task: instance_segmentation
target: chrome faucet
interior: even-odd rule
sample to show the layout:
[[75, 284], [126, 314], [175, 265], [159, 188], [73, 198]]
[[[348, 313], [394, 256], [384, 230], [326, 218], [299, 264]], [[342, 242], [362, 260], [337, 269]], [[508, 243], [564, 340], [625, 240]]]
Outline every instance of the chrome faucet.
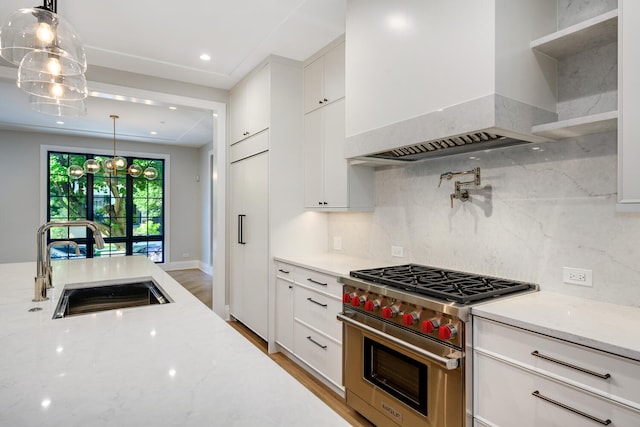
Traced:
[[39, 227], [37, 234], [37, 274], [34, 285], [34, 296], [33, 301], [35, 302], [47, 300], [47, 289], [52, 287], [52, 278], [50, 262], [50, 248], [55, 245], [62, 244], [70, 244], [75, 246], [76, 254], [80, 253], [76, 242], [66, 241], [53, 242], [47, 246], [46, 241], [47, 230], [56, 227], [87, 227], [93, 232], [94, 238], [97, 248], [101, 249], [104, 248], [104, 241], [97, 224], [95, 222], [87, 220], [72, 220], [70, 221], [54, 221], [48, 222]]

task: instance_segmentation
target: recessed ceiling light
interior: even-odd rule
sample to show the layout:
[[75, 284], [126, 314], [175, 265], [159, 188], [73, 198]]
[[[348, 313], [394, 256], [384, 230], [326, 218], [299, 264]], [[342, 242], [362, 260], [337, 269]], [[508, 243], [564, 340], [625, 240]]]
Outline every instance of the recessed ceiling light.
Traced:
[[64, 123], [64, 121], [56, 121], [56, 124], [63, 125]]
[[208, 61], [212, 59], [211, 58], [209, 54], [204, 53], [200, 55], [200, 59], [204, 61]]
[[151, 131], [150, 133], [151, 135], [155, 135], [158, 133], [155, 131]]
[[178, 108], [174, 106], [170, 106], [169, 109], [171, 110], [175, 110]]

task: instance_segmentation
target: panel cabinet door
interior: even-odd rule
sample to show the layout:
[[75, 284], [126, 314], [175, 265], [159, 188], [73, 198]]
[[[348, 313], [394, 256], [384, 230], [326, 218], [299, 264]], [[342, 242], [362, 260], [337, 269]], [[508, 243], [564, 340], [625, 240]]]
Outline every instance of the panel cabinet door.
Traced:
[[310, 208], [314, 208], [323, 207], [324, 200], [324, 175], [323, 154], [324, 150], [323, 145], [323, 109], [318, 109], [305, 115], [305, 135], [304, 139], [305, 165], [305, 207]]
[[269, 127], [270, 121], [270, 65], [266, 65], [247, 81], [247, 120], [246, 124], [248, 136], [254, 135], [263, 130]]
[[348, 184], [348, 162], [344, 157], [345, 133], [345, 101], [342, 99], [338, 101], [330, 104], [323, 108], [323, 132], [324, 136], [323, 141], [324, 199], [327, 203], [326, 207], [348, 207], [349, 203]]
[[[232, 163], [230, 169], [230, 227], [230, 289], [229, 293], [231, 314], [263, 338], [267, 340], [268, 308], [268, 191], [268, 150]], [[255, 136], [256, 145], [268, 147], [268, 141], [264, 142], [262, 138], [268, 139], [268, 131]], [[251, 138], [241, 144], [250, 142]]]
[[293, 342], [294, 344], [293, 331], [294, 307], [294, 284], [278, 277], [276, 280], [276, 301], [275, 324], [276, 342], [290, 351], [294, 351]]
[[245, 120], [247, 113], [247, 101], [246, 84], [241, 83], [232, 90], [229, 96], [229, 126], [230, 144], [232, 144], [246, 138], [246, 131]]
[[324, 57], [320, 57], [313, 62], [307, 65], [304, 70], [304, 112], [307, 113], [324, 105], [322, 101], [324, 97]]
[[330, 51], [324, 56], [324, 99], [326, 98], [327, 102], [331, 103], [344, 97], [345, 95], [345, 44], [341, 43]]

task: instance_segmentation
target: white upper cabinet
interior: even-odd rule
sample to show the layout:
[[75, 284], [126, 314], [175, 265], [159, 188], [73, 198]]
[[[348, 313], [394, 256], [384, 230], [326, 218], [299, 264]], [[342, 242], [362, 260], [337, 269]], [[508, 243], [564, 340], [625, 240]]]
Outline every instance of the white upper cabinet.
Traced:
[[345, 44], [342, 42], [323, 55], [314, 60], [304, 67], [304, 111], [307, 113], [313, 110], [340, 99], [344, 97], [345, 89], [344, 71], [345, 63]]
[[305, 128], [304, 132], [305, 166], [305, 208], [326, 211], [367, 210], [373, 209], [373, 169], [360, 166], [351, 166], [344, 156], [345, 130], [344, 63], [345, 45], [342, 41], [329, 45], [308, 60], [304, 69]]
[[230, 143], [232, 144], [257, 133], [269, 127], [270, 115], [270, 66], [267, 64], [233, 88], [230, 94], [229, 104], [230, 106], [229, 118], [230, 122]]
[[619, 107], [618, 142], [618, 209], [624, 211], [640, 211], [640, 120], [640, 57], [638, 50], [638, 40], [640, 40], [640, 3], [636, 0], [619, 0], [619, 12], [620, 16], [618, 53], [619, 59], [618, 103]]

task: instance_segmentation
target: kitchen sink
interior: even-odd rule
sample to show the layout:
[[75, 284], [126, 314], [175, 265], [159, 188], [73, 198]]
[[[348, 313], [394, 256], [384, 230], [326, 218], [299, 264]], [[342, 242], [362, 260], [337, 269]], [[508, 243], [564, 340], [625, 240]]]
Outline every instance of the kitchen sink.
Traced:
[[107, 283], [101, 282], [67, 285], [64, 289], [60, 298], [53, 317], [54, 319], [116, 309], [165, 304], [172, 302], [163, 290], [153, 280], [145, 278], [120, 282], [113, 282]]

